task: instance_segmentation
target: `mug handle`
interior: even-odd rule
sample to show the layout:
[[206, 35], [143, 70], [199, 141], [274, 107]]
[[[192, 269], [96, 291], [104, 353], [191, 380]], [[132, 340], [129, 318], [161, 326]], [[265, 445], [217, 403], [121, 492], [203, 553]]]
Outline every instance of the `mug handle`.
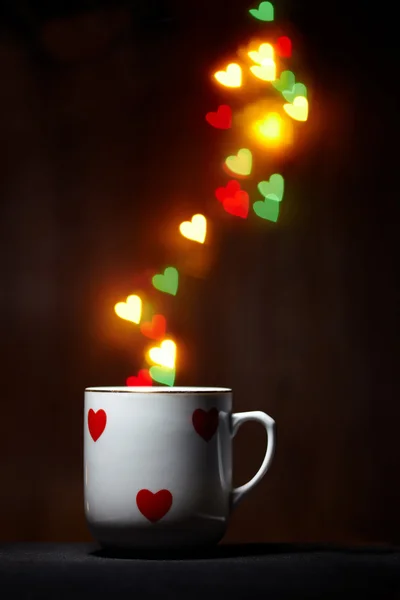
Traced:
[[263, 462], [259, 470], [251, 480], [245, 484], [232, 490], [231, 495], [232, 508], [235, 508], [242, 498], [260, 482], [269, 469], [275, 450], [276, 441], [275, 434], [275, 421], [268, 415], [261, 411], [252, 411], [232, 414], [232, 428], [231, 437], [234, 438], [238, 430], [242, 424], [248, 421], [255, 421], [260, 423], [265, 427], [267, 434], [267, 447]]

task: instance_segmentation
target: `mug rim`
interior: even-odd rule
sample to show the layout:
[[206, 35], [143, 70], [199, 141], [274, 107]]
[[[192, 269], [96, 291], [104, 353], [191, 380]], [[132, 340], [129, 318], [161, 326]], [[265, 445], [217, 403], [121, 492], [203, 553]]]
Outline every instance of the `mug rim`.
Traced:
[[103, 386], [101, 387], [89, 387], [85, 388], [85, 392], [98, 393], [128, 393], [132, 394], [137, 393], [147, 394], [154, 393], [162, 393], [169, 394], [173, 393], [178, 394], [180, 393], [185, 394], [207, 394], [211, 393], [218, 394], [232, 393], [232, 388], [214, 387], [176, 386], [169, 387], [155, 386], [144, 386], [142, 387], [138, 386], [134, 387], [130, 386]]

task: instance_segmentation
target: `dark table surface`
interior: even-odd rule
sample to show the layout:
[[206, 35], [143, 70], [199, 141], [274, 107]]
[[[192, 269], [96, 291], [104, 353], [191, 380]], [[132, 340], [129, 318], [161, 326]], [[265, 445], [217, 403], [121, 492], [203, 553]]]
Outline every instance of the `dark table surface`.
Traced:
[[176, 600], [205, 600], [210, 595], [228, 599], [235, 598], [251, 599], [261, 597], [270, 600], [289, 598], [304, 599], [369, 598], [400, 600], [400, 549], [388, 548], [349, 548], [258, 544], [251, 545], [223, 546], [190, 554], [110, 554], [93, 544], [66, 544], [0, 543], [0, 598], [43, 599], [111, 598], [136, 600], [151, 598], [172, 598]]

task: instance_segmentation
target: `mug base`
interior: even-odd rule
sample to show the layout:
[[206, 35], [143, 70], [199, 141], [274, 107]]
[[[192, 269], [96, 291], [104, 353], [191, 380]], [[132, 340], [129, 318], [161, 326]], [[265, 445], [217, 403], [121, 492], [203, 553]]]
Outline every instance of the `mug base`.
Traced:
[[226, 530], [225, 523], [221, 524], [217, 527], [214, 522], [211, 527], [204, 523], [201, 528], [188, 524], [178, 526], [174, 524], [167, 526], [152, 528], [148, 527], [144, 528], [129, 526], [101, 525], [88, 524], [90, 533], [106, 552], [131, 551], [138, 551], [143, 552], [153, 550], [175, 551], [185, 549], [198, 549], [215, 546], [222, 540]]
[[94, 554], [103, 558], [113, 558], [137, 560], [172, 560], [197, 559], [207, 557], [212, 550], [218, 547], [219, 542], [211, 543], [196, 544], [184, 546], [141, 547], [131, 546], [124, 547], [116, 546], [111, 546], [101, 542], [98, 542], [101, 548]]

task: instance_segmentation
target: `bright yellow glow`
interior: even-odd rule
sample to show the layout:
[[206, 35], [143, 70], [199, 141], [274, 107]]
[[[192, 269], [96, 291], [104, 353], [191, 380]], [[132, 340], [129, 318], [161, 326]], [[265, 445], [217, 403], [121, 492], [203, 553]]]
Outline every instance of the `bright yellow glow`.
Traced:
[[149, 357], [152, 362], [163, 367], [170, 369], [174, 369], [176, 360], [176, 344], [171, 340], [164, 340], [159, 347], [154, 347], [149, 350]]
[[265, 59], [262, 64], [250, 67], [250, 70], [259, 80], [271, 82], [276, 80], [276, 62], [272, 59]]
[[260, 147], [273, 150], [279, 153], [284, 151], [287, 147], [292, 145], [294, 141], [294, 131], [295, 123], [282, 109], [282, 99], [273, 97], [266, 97], [256, 102], [245, 106], [242, 112], [238, 112], [236, 115], [237, 126], [247, 135], [249, 139], [248, 143], [250, 148], [255, 143]]
[[252, 61], [260, 65], [263, 65], [265, 61], [272, 60], [274, 59], [274, 49], [272, 45], [267, 43], [262, 43], [259, 47], [257, 51], [248, 52], [248, 55]]
[[279, 114], [275, 113], [269, 113], [264, 120], [257, 121], [254, 125], [254, 130], [257, 136], [261, 138], [272, 141], [278, 141], [282, 136], [282, 128], [283, 126], [282, 119]]
[[142, 301], [140, 297], [135, 295], [132, 295], [127, 298], [126, 302], [120, 302], [115, 305], [115, 311], [118, 316], [122, 319], [127, 320], [136, 324], [140, 323], [142, 312]]
[[299, 121], [307, 121], [308, 117], [308, 99], [302, 96], [297, 96], [293, 101], [293, 103], [284, 104], [284, 109], [287, 114], [293, 119]]
[[206, 238], [207, 228], [207, 221], [205, 217], [201, 214], [197, 214], [192, 217], [192, 220], [181, 223], [180, 227], [180, 231], [183, 236], [191, 240], [203, 244]]
[[241, 87], [242, 83], [242, 69], [238, 64], [234, 63], [230, 63], [227, 67], [225, 71], [219, 71], [214, 74], [215, 79], [222, 85], [226, 87], [235, 88]]

